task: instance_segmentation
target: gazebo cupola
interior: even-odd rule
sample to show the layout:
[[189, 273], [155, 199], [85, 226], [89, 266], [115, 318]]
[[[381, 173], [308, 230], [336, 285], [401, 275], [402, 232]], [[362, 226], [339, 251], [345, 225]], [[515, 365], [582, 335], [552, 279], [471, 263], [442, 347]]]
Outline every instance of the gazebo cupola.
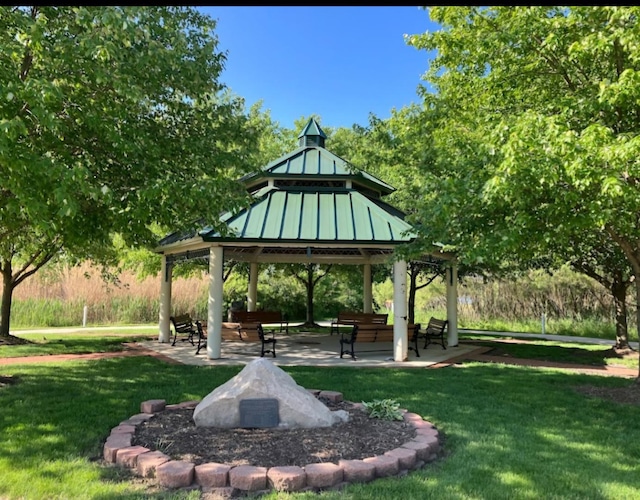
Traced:
[[325, 134], [314, 119], [310, 119], [308, 123], [302, 131], [298, 137], [299, 141], [299, 146], [302, 147], [310, 146], [325, 147], [325, 142], [326, 136]]

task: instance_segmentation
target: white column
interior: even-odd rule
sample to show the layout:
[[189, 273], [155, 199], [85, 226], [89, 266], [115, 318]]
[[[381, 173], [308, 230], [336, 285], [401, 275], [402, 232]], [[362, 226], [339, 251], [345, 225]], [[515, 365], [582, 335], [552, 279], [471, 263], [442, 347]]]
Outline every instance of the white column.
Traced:
[[448, 323], [447, 327], [448, 335], [447, 344], [452, 347], [458, 346], [458, 335], [457, 312], [458, 297], [457, 294], [457, 283], [458, 279], [457, 272], [457, 266], [455, 262], [452, 262], [450, 266], [446, 270], [446, 279], [447, 285], [446, 289], [447, 301], [447, 317]]
[[257, 292], [258, 270], [258, 262], [250, 262], [250, 271], [248, 289], [248, 294], [247, 311], [253, 311], [257, 310]]
[[159, 342], [166, 343], [170, 341], [171, 332], [170, 327], [171, 305], [172, 266], [168, 264], [166, 255], [162, 255], [161, 272], [160, 302], [159, 313]]
[[393, 269], [394, 303], [394, 329], [394, 360], [398, 362], [407, 360], [408, 356], [407, 314], [407, 265], [405, 260], [394, 262]]
[[211, 246], [209, 256], [209, 289], [208, 306], [207, 329], [207, 356], [211, 359], [219, 359], [221, 356], [221, 337], [223, 306], [223, 248], [219, 246]]
[[371, 264], [364, 264], [363, 273], [363, 313], [372, 313], [372, 283]]

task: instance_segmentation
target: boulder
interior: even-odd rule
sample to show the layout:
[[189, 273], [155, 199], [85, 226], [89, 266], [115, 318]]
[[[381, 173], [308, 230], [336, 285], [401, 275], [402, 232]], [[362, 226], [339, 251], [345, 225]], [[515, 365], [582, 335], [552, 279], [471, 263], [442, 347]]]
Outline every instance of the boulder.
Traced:
[[332, 411], [307, 390], [296, 383], [292, 377], [267, 358], [257, 358], [249, 363], [234, 377], [208, 394], [195, 408], [193, 416], [196, 427], [209, 427], [232, 428], [240, 427], [240, 401], [244, 399], [269, 398], [278, 400], [279, 428], [305, 428], [328, 427], [340, 422], [348, 420], [348, 413], [342, 410]]

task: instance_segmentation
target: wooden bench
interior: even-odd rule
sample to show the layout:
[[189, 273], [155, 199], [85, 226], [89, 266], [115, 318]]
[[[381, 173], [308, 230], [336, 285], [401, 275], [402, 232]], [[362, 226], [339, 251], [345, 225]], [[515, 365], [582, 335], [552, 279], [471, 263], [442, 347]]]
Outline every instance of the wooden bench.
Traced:
[[[275, 348], [277, 340], [274, 336], [276, 332], [271, 332], [271, 337], [267, 336], [259, 322], [244, 323], [236, 322], [222, 322], [221, 335], [222, 339], [227, 341], [254, 342], [261, 342], [261, 357], [270, 352], [275, 359], [276, 353]], [[196, 356], [207, 343], [207, 321], [197, 321], [196, 325], [198, 332], [198, 346]], [[268, 345], [271, 348], [267, 349]]]
[[197, 334], [197, 330], [192, 319], [189, 314], [183, 314], [181, 315], [171, 316], [170, 320], [173, 325], [174, 331], [174, 338], [171, 346], [175, 346], [177, 340], [179, 335], [184, 335], [187, 337], [180, 340], [184, 341], [188, 341], [195, 346], [194, 338]]
[[413, 341], [414, 344], [413, 349], [415, 349], [417, 356], [419, 356], [418, 349], [418, 339], [425, 339], [425, 341], [423, 349], [426, 349], [429, 344], [434, 343], [438, 343], [442, 345], [443, 349], [446, 349], [444, 334], [448, 324], [448, 320], [442, 320], [431, 317], [425, 330], [418, 329], [415, 333]]
[[367, 313], [344, 311], [343, 312], [339, 312], [337, 318], [332, 321], [330, 327], [330, 334], [339, 333], [339, 326], [349, 326], [357, 324], [378, 324], [387, 325], [388, 314]]
[[288, 334], [289, 322], [280, 311], [248, 311], [241, 310], [237, 311], [231, 311], [231, 318], [233, 322], [244, 323], [261, 323], [263, 326], [277, 324], [279, 325], [279, 331]]
[[[363, 323], [355, 323], [351, 332], [343, 332], [340, 341], [341, 351], [340, 356], [342, 359], [344, 354], [349, 354], [352, 359], [356, 360], [355, 347], [356, 343], [365, 343], [388, 342], [392, 343], [394, 340], [394, 325]], [[420, 328], [420, 324], [408, 324], [407, 329], [411, 339], [414, 336], [416, 331]]]

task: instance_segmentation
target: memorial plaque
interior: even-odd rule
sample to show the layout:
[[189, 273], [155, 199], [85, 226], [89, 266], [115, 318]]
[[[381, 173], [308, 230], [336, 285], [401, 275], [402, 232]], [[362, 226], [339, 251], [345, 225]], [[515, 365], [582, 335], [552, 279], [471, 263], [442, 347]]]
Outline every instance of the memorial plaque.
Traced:
[[252, 398], [250, 399], [241, 399], [239, 405], [240, 423], [240, 427], [245, 428], [262, 428], [277, 427], [279, 424], [278, 400], [274, 398]]

